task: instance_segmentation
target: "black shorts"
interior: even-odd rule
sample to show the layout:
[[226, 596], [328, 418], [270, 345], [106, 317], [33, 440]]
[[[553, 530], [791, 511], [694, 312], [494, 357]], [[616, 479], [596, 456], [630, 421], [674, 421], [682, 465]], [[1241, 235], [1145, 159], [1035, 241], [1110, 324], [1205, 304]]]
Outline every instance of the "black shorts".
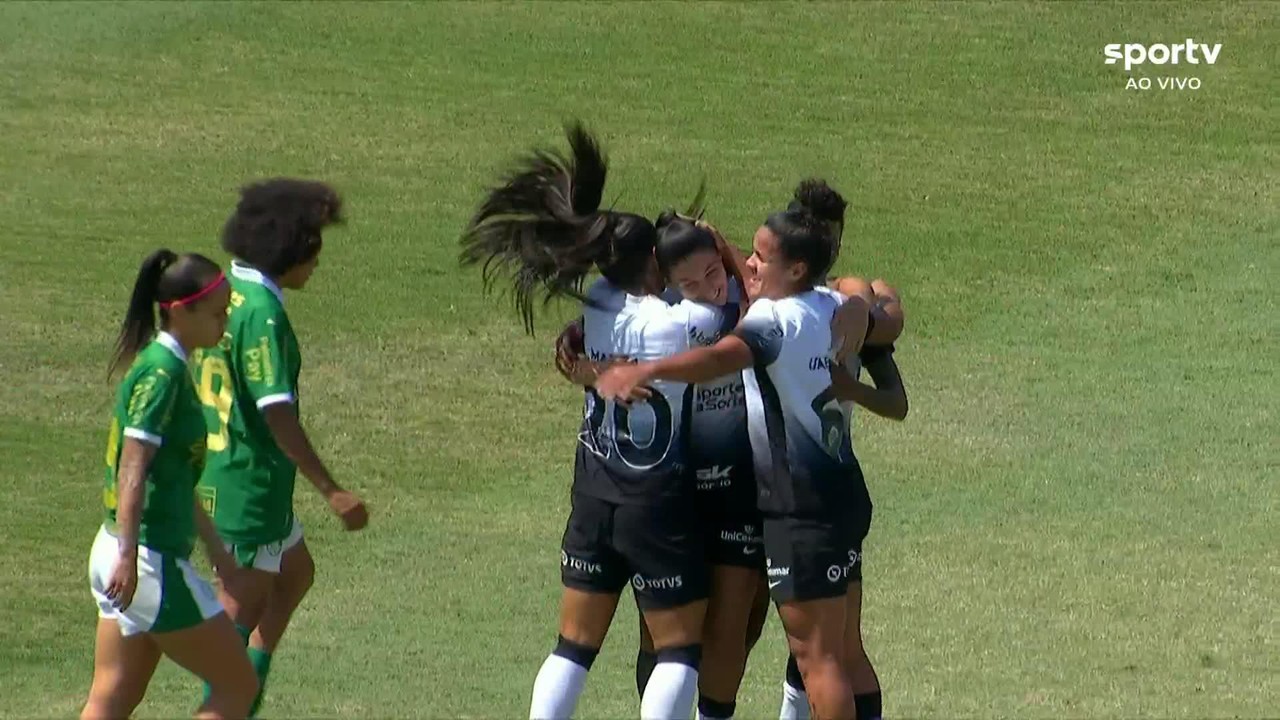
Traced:
[[864, 513], [850, 513], [833, 517], [813, 517], [767, 516], [763, 522], [766, 574], [771, 596], [775, 603], [814, 600], [846, 595], [849, 582], [859, 583], [862, 579], [862, 545], [869, 529], [870, 517]]
[[765, 567], [764, 539], [762, 518], [757, 514], [713, 515], [704, 515], [704, 525], [706, 532], [707, 562], [712, 565], [725, 565], [759, 570], [763, 571]]
[[562, 583], [566, 587], [589, 592], [618, 594], [628, 582], [632, 585], [638, 606], [644, 610], [673, 608], [706, 598], [710, 589], [702, 530], [696, 510], [689, 501], [656, 506], [617, 504], [580, 494], [573, 494], [573, 506], [562, 541]]

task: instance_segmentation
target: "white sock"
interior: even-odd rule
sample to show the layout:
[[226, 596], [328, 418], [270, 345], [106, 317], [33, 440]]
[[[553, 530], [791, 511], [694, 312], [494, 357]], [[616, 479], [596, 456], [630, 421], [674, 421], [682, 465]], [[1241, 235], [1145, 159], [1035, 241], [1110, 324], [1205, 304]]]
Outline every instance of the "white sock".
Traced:
[[577, 702], [585, 684], [588, 669], [568, 659], [552, 653], [542, 665], [534, 684], [530, 713], [530, 720], [568, 720], [573, 715]]
[[687, 720], [692, 716], [697, 693], [698, 670], [682, 663], [666, 662], [659, 662], [655, 667], [643, 694], [640, 713], [642, 720]]
[[806, 692], [795, 688], [785, 681], [783, 687], [783, 699], [779, 716], [781, 720], [810, 720], [810, 708]]

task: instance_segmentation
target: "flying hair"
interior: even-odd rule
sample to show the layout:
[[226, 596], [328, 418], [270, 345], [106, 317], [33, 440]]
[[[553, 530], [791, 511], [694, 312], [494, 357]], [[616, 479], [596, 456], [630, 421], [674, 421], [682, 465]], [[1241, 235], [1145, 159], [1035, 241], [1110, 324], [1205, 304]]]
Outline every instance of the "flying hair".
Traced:
[[[652, 252], [652, 226], [638, 216], [599, 209], [607, 176], [607, 162], [598, 142], [579, 121], [566, 126], [569, 154], [547, 149], [536, 150], [521, 159], [499, 184], [490, 189], [461, 237], [460, 263], [464, 266], [481, 265], [485, 291], [505, 280], [511, 283], [515, 305], [527, 330], [532, 335], [535, 300], [541, 294], [544, 306], [556, 297], [569, 296], [589, 304], [581, 289], [585, 276], [597, 267], [607, 276], [628, 273], [639, 251]], [[643, 246], [646, 234], [649, 245], [646, 251]], [[637, 225], [637, 217], [647, 228]]]

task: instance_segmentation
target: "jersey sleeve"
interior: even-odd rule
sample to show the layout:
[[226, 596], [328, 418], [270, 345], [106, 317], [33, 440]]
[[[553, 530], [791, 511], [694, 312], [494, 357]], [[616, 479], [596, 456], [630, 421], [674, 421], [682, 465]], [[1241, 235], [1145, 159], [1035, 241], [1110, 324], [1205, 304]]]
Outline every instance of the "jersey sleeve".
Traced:
[[238, 360], [242, 368], [245, 385], [259, 410], [273, 404], [295, 402], [294, 371], [288, 366], [296, 340], [286, 319], [263, 312], [255, 312], [243, 328], [242, 344], [239, 349], [241, 356]]
[[125, 409], [124, 436], [132, 438], [158, 447], [162, 445], [164, 435], [171, 418], [171, 412], [180, 385], [173, 375], [173, 371], [162, 367], [152, 367], [139, 374], [131, 387]]
[[773, 302], [766, 299], [760, 299], [753, 303], [745, 316], [734, 331], [750, 348], [756, 366], [766, 366], [773, 363], [780, 354], [784, 337], [784, 331]]

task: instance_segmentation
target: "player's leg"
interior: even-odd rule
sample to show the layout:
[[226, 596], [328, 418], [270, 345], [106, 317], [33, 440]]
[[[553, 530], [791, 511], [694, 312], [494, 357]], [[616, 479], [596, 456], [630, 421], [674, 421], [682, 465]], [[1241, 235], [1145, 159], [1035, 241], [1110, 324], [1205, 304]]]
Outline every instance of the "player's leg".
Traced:
[[246, 571], [240, 582], [233, 589], [218, 586], [218, 597], [228, 616], [243, 637], [246, 645], [251, 632], [259, 623], [266, 609], [274, 584], [274, 573], [261, 569], [260, 546], [252, 545], [228, 545], [228, 549], [240, 568]]
[[788, 658], [785, 669], [782, 704], [779, 713], [779, 720], [809, 720], [811, 715], [808, 695], [794, 654], [789, 652]]
[[[257, 682], [245, 652], [243, 641], [224, 611], [213, 588], [194, 569], [187, 560], [149, 552], [139, 556], [139, 591], [147, 591], [140, 622], [134, 620], [132, 607], [125, 615], [122, 627], [126, 633], [139, 626], [146, 630], [159, 650], [203, 680], [211, 690], [195, 716], [206, 718], [245, 718], [257, 688]], [[146, 573], [141, 569], [146, 562]]]
[[745, 670], [747, 655], [747, 636], [756, 587], [760, 584], [760, 574], [756, 569], [715, 564], [711, 569], [711, 591], [707, 609], [703, 635], [704, 659], [699, 677], [698, 718], [708, 720], [727, 720], [735, 715], [737, 693]]
[[815, 717], [851, 720], [855, 717], [853, 694], [844, 662], [847, 609], [848, 573], [852, 566], [847, 535], [840, 522], [820, 519], [783, 517], [765, 521], [765, 543], [768, 568], [766, 572], [771, 592], [788, 638], [788, 643], [807, 691], [810, 707]]
[[704, 629], [704, 660], [699, 677], [698, 715], [700, 719], [717, 720], [732, 718], [736, 710], [736, 698], [745, 668], [749, 648], [755, 642], [749, 637], [756, 598], [764, 587], [761, 525], [758, 519], [744, 521], [735, 517], [711, 517], [709, 521], [708, 554], [711, 564], [711, 589]]
[[864, 532], [859, 534], [850, 552], [855, 559], [849, 571], [849, 587], [847, 597], [847, 614], [845, 648], [846, 666], [854, 694], [858, 720], [879, 720], [882, 712], [882, 695], [877, 675], [865, 649], [861, 633], [862, 581], [863, 561], [861, 551]]
[[[243, 572], [243, 576], [233, 589], [218, 585], [218, 599], [241, 640], [242, 647], [247, 647], [254, 630], [264, 615], [274, 587], [275, 576], [278, 571], [278, 557], [269, 552], [270, 547], [248, 544], [228, 544], [227, 549]], [[203, 689], [202, 703], [208, 703], [213, 688], [206, 682]]]
[[626, 579], [624, 564], [610, 546], [610, 529], [613, 523], [614, 506], [601, 500], [576, 494], [562, 542], [561, 556], [562, 594], [557, 645], [541, 666], [533, 687], [530, 712], [531, 720], [555, 720], [572, 717], [592, 665], [605, 639]]
[[758, 574], [757, 592], [753, 602], [748, 624], [747, 639], [747, 649], [748, 657], [762, 635], [763, 629], [766, 622], [771, 605], [768, 587], [762, 570]]
[[223, 613], [219, 613], [193, 626], [162, 633], [156, 633], [153, 637], [163, 653], [179, 665], [203, 680], [210, 689], [209, 696], [196, 712], [195, 717], [214, 719], [245, 718], [258, 690], [258, 682], [240, 637], [230, 619]]
[[303, 537], [301, 524], [295, 518], [293, 531], [283, 544], [278, 573], [273, 576], [273, 585], [260, 620], [249, 640], [248, 655], [259, 681], [259, 690], [250, 712], [251, 717], [257, 714], [262, 702], [272, 658], [293, 615], [314, 582], [315, 564]]
[[94, 674], [88, 699], [81, 713], [81, 720], [109, 720], [130, 716], [143, 698], [161, 656], [160, 649], [146, 633], [123, 636], [117, 620], [100, 616], [97, 626], [94, 659]]
[[131, 602], [125, 610], [119, 610], [115, 601], [107, 596], [106, 589], [119, 558], [118, 540], [104, 528], [99, 529], [90, 553], [88, 572], [91, 593], [97, 605], [99, 618], [96, 630], [93, 679], [88, 699], [82, 711], [82, 718], [116, 718], [129, 716], [141, 701], [160, 657], [160, 651], [147, 634], [160, 610], [162, 585], [158, 576], [157, 555], [144, 547], [138, 548], [137, 582]]
[[648, 627], [644, 620], [643, 612], [639, 610], [638, 598], [633, 592], [633, 596], [637, 601], [637, 617], [639, 625], [639, 647], [637, 653], [635, 672], [635, 677], [638, 696], [643, 699], [644, 690], [657, 662], [657, 656]]
[[622, 506], [617, 515], [615, 541], [632, 572], [631, 582], [653, 642], [657, 661], [641, 699], [641, 718], [688, 718], [692, 713], [697, 691], [709, 581], [700, 520], [691, 503], [675, 503], [670, 506]]

